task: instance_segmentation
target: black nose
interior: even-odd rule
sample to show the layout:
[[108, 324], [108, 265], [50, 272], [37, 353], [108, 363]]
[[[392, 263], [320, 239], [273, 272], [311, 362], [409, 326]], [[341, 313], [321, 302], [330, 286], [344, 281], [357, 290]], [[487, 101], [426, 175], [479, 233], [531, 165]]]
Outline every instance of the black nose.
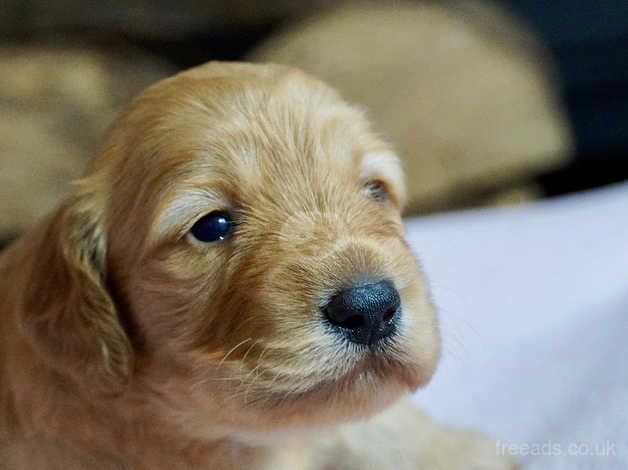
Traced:
[[385, 337], [391, 335], [394, 331], [400, 308], [400, 298], [398, 292], [390, 281], [381, 281], [374, 283], [364, 284], [342, 290], [332, 297], [328, 304], [323, 309], [329, 323], [338, 330], [343, 332], [350, 341], [361, 344], [373, 344]]

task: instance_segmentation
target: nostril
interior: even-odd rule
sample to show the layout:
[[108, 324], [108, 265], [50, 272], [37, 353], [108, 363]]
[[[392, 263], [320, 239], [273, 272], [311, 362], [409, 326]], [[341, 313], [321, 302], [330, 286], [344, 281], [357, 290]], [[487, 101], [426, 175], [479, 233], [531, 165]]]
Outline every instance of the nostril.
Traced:
[[332, 324], [343, 328], [352, 329], [356, 329], [361, 328], [366, 326], [366, 321], [364, 316], [358, 314], [352, 315], [348, 317], [341, 320], [336, 320], [333, 316], [326, 312], [329, 320]]
[[394, 317], [397, 312], [397, 308], [389, 308], [384, 314], [382, 318], [384, 322], [387, 322]]

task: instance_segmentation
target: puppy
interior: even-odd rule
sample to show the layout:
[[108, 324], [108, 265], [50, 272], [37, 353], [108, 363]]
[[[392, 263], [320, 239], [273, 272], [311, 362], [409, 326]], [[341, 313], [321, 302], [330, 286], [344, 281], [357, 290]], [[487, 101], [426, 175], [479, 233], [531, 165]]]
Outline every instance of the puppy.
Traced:
[[342, 101], [332, 89], [297, 70], [271, 65], [209, 63], [155, 84], [133, 101], [108, 131], [88, 173], [54, 213], [7, 249], [0, 259], [0, 461], [6, 469], [170, 469], [512, 469], [510, 459], [497, 455], [495, 446], [481, 435], [438, 427], [398, 399], [429, 381], [439, 357], [438, 324], [421, 271], [404, 239], [400, 211], [404, 202], [403, 174], [390, 147], [375, 134], [360, 111]]

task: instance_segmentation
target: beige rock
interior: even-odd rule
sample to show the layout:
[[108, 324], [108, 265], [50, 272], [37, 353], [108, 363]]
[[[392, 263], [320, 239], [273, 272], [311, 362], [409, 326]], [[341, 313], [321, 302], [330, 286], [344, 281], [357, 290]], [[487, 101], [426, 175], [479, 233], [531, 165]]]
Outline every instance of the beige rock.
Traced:
[[484, 203], [485, 195], [527, 180], [535, 174], [562, 165], [571, 153], [571, 136], [547, 72], [545, 56], [541, 48], [521, 26], [500, 11], [485, 4], [474, 4], [474, 8], [457, 8], [452, 4], [379, 2], [350, 4], [318, 14], [275, 35], [251, 54], [249, 59], [296, 65], [333, 84], [347, 99], [365, 105], [372, 118], [398, 148], [407, 170], [411, 212], [439, 210]]
[[85, 48], [45, 45], [33, 46], [0, 47], [0, 241], [20, 232], [53, 207], [67, 190], [69, 182], [81, 174], [98, 139], [119, 108], [139, 90], [170, 72], [170, 68], [136, 53], [127, 51], [124, 58], [105, 54]]

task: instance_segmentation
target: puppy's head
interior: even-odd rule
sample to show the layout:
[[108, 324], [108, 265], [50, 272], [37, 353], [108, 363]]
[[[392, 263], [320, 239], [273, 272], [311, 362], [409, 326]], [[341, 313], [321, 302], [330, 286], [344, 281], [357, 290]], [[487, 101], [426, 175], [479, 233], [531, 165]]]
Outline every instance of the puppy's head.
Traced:
[[[158, 83], [139, 96], [109, 130], [90, 173], [66, 208], [65, 266], [73, 287], [59, 290], [58, 313], [35, 318], [34, 342], [50, 356], [80, 354], [82, 348], [93, 348], [84, 361], [100, 361], [93, 374], [107, 376], [104, 387], [130, 379], [132, 388], [154, 398], [154, 406], [201, 432], [204, 426], [251, 430], [329, 423], [359, 417], [377, 410], [430, 379], [440, 350], [437, 326], [421, 272], [404, 239], [400, 212], [405, 196], [399, 162], [388, 146], [373, 133], [361, 112], [343, 102], [332, 89], [298, 71], [275, 66], [211, 63]], [[54, 341], [73, 345], [72, 349], [40, 346]], [[72, 269], [90, 273], [79, 277]]]

